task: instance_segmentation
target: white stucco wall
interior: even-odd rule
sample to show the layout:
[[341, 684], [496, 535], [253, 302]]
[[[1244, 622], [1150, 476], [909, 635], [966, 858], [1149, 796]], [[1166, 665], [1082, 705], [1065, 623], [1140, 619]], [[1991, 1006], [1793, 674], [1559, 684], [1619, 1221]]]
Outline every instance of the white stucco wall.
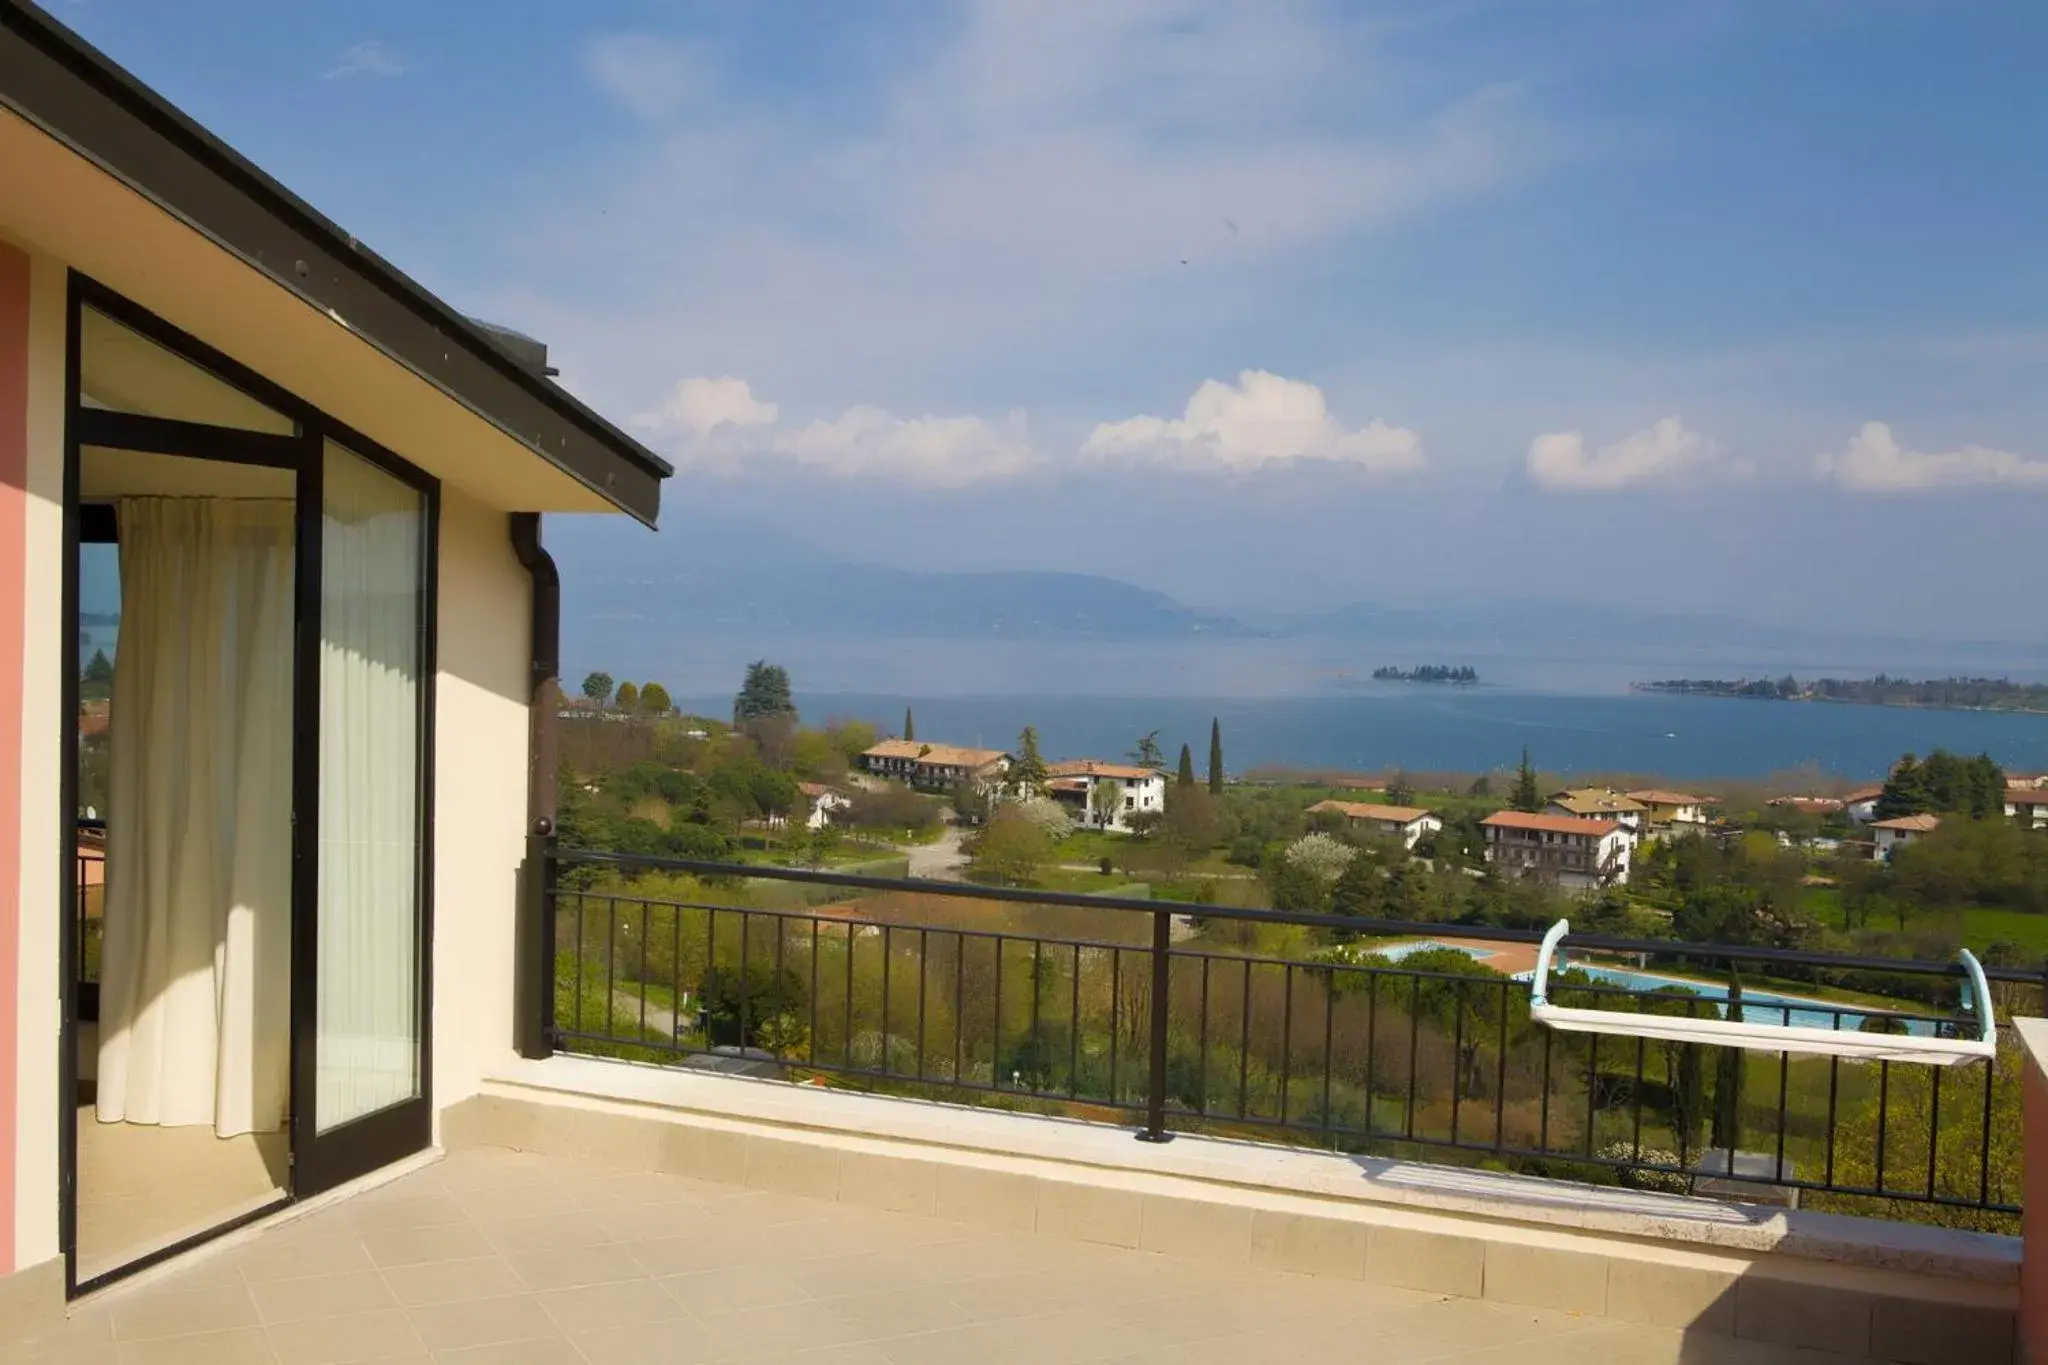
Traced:
[[20, 1271], [59, 1256], [59, 1045], [62, 1017], [60, 990], [60, 833], [62, 586], [62, 522], [66, 269], [61, 261], [32, 253], [29, 362], [28, 491], [24, 537], [26, 587], [22, 657], [10, 662], [23, 670], [19, 901], [20, 911], [14, 1223], [12, 1266]]
[[439, 635], [435, 752], [435, 874], [433, 1104], [438, 1111], [474, 1093], [484, 1072], [512, 1055], [517, 872], [525, 851], [531, 579], [510, 549], [508, 517], [446, 489], [441, 512]]

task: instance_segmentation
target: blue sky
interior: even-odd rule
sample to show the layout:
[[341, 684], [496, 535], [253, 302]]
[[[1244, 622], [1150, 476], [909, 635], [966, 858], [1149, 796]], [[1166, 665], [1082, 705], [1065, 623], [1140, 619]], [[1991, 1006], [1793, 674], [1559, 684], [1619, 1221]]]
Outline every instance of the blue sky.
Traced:
[[[2039, 5], [1830, 0], [1408, 4], [1154, 3], [469, 3], [57, 0], [59, 16], [451, 302], [546, 338], [568, 384], [678, 460], [668, 504], [682, 515], [755, 517], [858, 557], [920, 567], [1059, 567], [1113, 573], [1212, 607], [1584, 597], [1728, 612], [1777, 623], [1866, 621], [1896, 633], [2040, 640], [2048, 559], [2048, 89], [2037, 73], [2048, 17]], [[571, 571], [603, 538], [565, 527]]]

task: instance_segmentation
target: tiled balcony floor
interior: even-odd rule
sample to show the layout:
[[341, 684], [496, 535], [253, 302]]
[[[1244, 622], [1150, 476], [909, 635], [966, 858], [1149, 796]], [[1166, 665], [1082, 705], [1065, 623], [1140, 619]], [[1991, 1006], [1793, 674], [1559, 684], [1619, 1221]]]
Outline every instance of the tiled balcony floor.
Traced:
[[662, 1175], [633, 1174], [551, 1158], [489, 1150], [462, 1152], [364, 1195], [311, 1212], [146, 1282], [116, 1288], [80, 1307], [63, 1335], [16, 1351], [9, 1360], [97, 1365], [311, 1365], [388, 1362], [488, 1365], [686, 1365], [709, 1361], [806, 1362], [810, 1365], [994, 1365], [1102, 1361], [1131, 1365], [1359, 1362], [1363, 1365], [1852, 1365], [1846, 1359], [1546, 1312], [1236, 1266], [1209, 1265], [1037, 1235], [998, 1232]]

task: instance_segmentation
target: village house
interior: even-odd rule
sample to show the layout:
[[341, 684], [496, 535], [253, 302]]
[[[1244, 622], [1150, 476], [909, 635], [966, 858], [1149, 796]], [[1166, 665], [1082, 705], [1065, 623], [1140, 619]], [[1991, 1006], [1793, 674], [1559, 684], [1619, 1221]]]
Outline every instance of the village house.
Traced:
[[1844, 804], [1840, 798], [1811, 795], [1782, 795], [1771, 799], [1768, 803], [1770, 807], [1824, 816], [1843, 812]]
[[1562, 888], [1587, 891], [1628, 882], [1633, 837], [1618, 821], [1548, 813], [1532, 814], [1516, 811], [1500, 811], [1481, 822], [1486, 836], [1486, 860], [1521, 876], [1553, 881]]
[[1132, 830], [1131, 817], [1143, 814], [1160, 815], [1165, 811], [1167, 779], [1163, 773], [1146, 767], [1083, 759], [1048, 764], [1045, 794], [1068, 808], [1077, 825], [1125, 834]]
[[1883, 784], [1873, 784], [1858, 788], [1840, 797], [1842, 812], [1853, 825], [1869, 825], [1875, 818], [1876, 805], [1883, 792]]
[[1613, 822], [1621, 827], [1632, 841], [1644, 837], [1649, 807], [1629, 796], [1610, 789], [1598, 788], [1581, 788], [1556, 792], [1549, 799], [1545, 811], [1553, 815], [1584, 820]]
[[1662, 838], [1677, 835], [1705, 833], [1709, 826], [1708, 807], [1713, 804], [1712, 798], [1664, 789], [1641, 789], [1628, 792], [1626, 797], [1645, 807], [1645, 828], [1643, 832], [1645, 838]]
[[834, 814], [848, 809], [852, 804], [851, 798], [823, 784], [812, 782], [802, 782], [797, 785], [807, 804], [806, 827], [814, 831], [822, 828], [832, 823]]
[[1871, 822], [1870, 827], [1874, 834], [1873, 857], [1879, 861], [1890, 861], [1898, 849], [1916, 841], [1939, 827], [1940, 817], [1930, 814], [1916, 814]]
[[2033, 830], [2048, 830], [2048, 785], [2040, 788], [2020, 788], [2008, 787], [2004, 799], [2004, 810], [2007, 817], [2021, 822]]
[[1405, 848], [1412, 850], [1422, 838], [1440, 831], [1443, 826], [1441, 819], [1426, 809], [1401, 806], [1326, 800], [1310, 807], [1308, 814], [1341, 814], [1349, 827], [1367, 832], [1401, 839]]
[[869, 773], [907, 783], [913, 787], [930, 791], [949, 790], [968, 780], [985, 787], [999, 785], [1010, 765], [1010, 756], [1003, 751], [894, 739], [881, 741], [861, 754], [861, 767]]

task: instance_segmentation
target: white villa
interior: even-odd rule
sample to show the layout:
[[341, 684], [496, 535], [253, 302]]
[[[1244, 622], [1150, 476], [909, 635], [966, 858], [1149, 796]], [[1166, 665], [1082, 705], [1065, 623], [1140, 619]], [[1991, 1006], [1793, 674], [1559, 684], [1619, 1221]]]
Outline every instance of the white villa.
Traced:
[[1131, 830], [1130, 817], [1144, 813], [1164, 814], [1167, 782], [1166, 775], [1152, 768], [1084, 759], [1048, 764], [1045, 794], [1069, 808], [1078, 826], [1128, 834]]
[[1340, 814], [1350, 827], [1400, 839], [1406, 849], [1412, 850], [1422, 838], [1440, 831], [1443, 827], [1442, 819], [1426, 809], [1402, 806], [1326, 800], [1310, 807], [1308, 814]]

